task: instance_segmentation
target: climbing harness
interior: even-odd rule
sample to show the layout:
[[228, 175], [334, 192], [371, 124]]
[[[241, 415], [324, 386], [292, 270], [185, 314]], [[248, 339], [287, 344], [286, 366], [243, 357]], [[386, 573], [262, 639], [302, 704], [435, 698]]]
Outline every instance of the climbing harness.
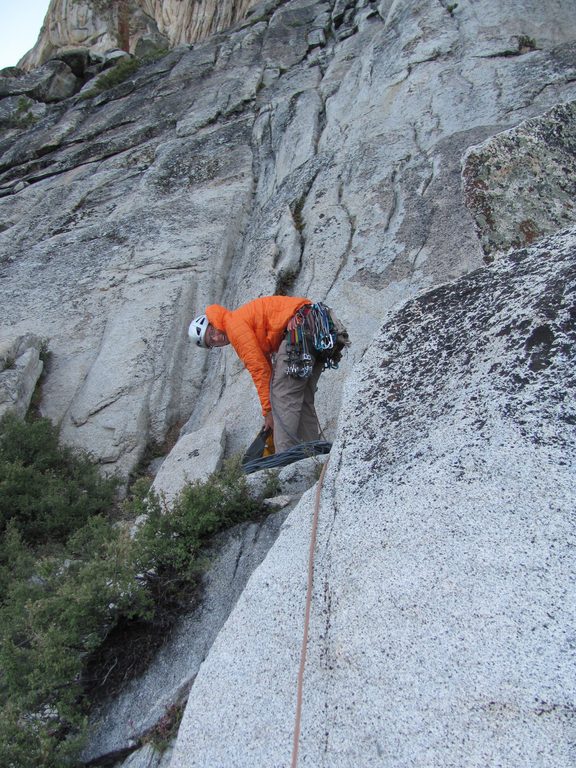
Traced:
[[297, 684], [297, 696], [293, 742], [291, 768], [297, 768], [301, 725], [304, 674], [308, 642], [314, 570], [314, 558], [319, 514], [320, 498], [325, 474], [329, 459], [324, 464], [317, 485], [308, 560], [308, 577], [303, 635]]
[[286, 371], [287, 375], [296, 378], [309, 378], [312, 374], [315, 357], [318, 357], [324, 364], [324, 369], [337, 369], [341, 358], [342, 349], [350, 344], [347, 331], [333, 315], [331, 309], [319, 301], [315, 304], [305, 305], [298, 310], [288, 323], [286, 333], [287, 366]]
[[309, 335], [306, 322], [311, 309], [311, 304], [300, 309], [291, 319], [287, 327], [286, 334], [286, 347], [287, 359], [286, 374], [294, 378], [308, 378], [312, 374], [313, 366], [313, 360], [309, 348]]

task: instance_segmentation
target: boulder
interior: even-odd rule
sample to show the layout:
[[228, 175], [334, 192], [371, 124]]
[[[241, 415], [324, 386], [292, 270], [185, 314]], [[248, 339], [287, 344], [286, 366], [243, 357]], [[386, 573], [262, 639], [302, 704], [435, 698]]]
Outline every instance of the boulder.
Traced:
[[119, 63], [123, 61], [132, 59], [133, 57], [131, 54], [121, 49], [110, 49], [105, 52], [102, 56], [104, 68], [109, 68], [115, 66]]
[[136, 57], [143, 59], [154, 58], [167, 52], [169, 47], [167, 39], [160, 36], [156, 37], [144, 37], [139, 39], [135, 47], [134, 53]]
[[22, 419], [27, 412], [37, 383], [43, 369], [43, 363], [39, 356], [43, 346], [42, 340], [31, 334], [18, 338], [10, 344], [0, 344], [0, 419], [7, 413], [14, 413]]
[[218, 470], [221, 465], [225, 447], [226, 433], [224, 424], [213, 424], [206, 428], [181, 436], [174, 447], [163, 462], [155, 478], [152, 489], [170, 505], [186, 483], [206, 480], [210, 474]]
[[84, 78], [87, 70], [94, 62], [95, 59], [88, 48], [79, 47], [65, 48], [60, 50], [50, 58], [56, 60], [63, 61], [71, 70], [75, 76], [80, 79]]
[[486, 258], [491, 259], [499, 252], [529, 244], [546, 235], [576, 223], [576, 100], [557, 106], [543, 115], [523, 122], [514, 128], [498, 134], [479, 145], [470, 148], [464, 158], [463, 176], [466, 201], [475, 218]]
[[73, 95], [80, 89], [82, 82], [64, 61], [52, 60], [42, 66], [27, 74], [0, 78], [0, 98], [24, 94], [38, 101], [47, 103], [60, 101]]

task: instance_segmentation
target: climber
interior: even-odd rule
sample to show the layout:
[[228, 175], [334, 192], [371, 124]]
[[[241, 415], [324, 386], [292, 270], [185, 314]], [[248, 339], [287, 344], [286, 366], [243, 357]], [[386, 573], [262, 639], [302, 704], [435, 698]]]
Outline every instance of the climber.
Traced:
[[272, 429], [276, 453], [280, 453], [299, 443], [318, 440], [320, 431], [314, 404], [314, 398], [319, 377], [324, 367], [337, 368], [343, 348], [350, 344], [346, 330], [327, 306], [313, 303], [309, 299], [281, 296], [269, 296], [256, 299], [232, 311], [216, 304], [208, 306], [204, 315], [194, 318], [189, 327], [189, 335], [199, 347], [209, 348], [220, 347], [231, 344], [251, 375], [257, 390], [264, 419], [264, 427]]

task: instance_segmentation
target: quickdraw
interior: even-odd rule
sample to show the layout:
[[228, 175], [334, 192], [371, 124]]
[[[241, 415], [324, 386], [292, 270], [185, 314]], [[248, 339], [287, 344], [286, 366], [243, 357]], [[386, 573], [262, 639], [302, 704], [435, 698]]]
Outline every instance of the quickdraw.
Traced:
[[328, 307], [321, 303], [303, 306], [297, 311], [288, 324], [286, 333], [287, 363], [286, 374], [295, 378], [308, 378], [312, 373], [315, 357], [319, 354], [324, 363], [324, 369], [338, 368], [338, 362], [333, 356], [332, 352], [335, 348], [337, 334]]

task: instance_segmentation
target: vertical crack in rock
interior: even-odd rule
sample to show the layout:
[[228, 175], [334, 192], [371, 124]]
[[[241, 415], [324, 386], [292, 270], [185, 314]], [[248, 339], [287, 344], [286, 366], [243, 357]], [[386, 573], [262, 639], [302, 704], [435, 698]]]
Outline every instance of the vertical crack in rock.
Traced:
[[317, 125], [314, 138], [314, 154], [318, 156], [322, 136], [327, 123], [326, 106], [326, 99], [323, 97], [320, 86], [314, 90], [318, 96], [321, 106], [317, 115]]
[[332, 535], [338, 516], [338, 490], [336, 482], [342, 467], [342, 460], [343, 450], [338, 453], [338, 462], [336, 466], [330, 467], [330, 475], [333, 479], [330, 489], [325, 488], [325, 495], [330, 503], [328, 514], [326, 508], [328, 505], [324, 503], [324, 520], [329, 513], [328, 524], [324, 524], [323, 528], [325, 532], [323, 540], [323, 548], [325, 552], [330, 552]]
[[383, 236], [390, 232], [393, 223], [398, 213], [400, 206], [401, 185], [398, 184], [397, 179], [398, 175], [396, 169], [393, 169], [390, 176], [390, 185], [392, 189], [392, 204], [387, 212], [387, 216], [383, 226]]
[[254, 122], [251, 140], [251, 146], [253, 161], [252, 167], [253, 181], [253, 207], [255, 207], [257, 200], [257, 195], [261, 180], [261, 174], [266, 171], [266, 166], [269, 161], [268, 157], [264, 156], [264, 150], [266, 150], [266, 154], [273, 157], [272, 140], [271, 111], [269, 104], [260, 109], [256, 115]]
[[[292, 220], [293, 227], [298, 239], [298, 257], [297, 264], [291, 263], [289, 267], [290, 271], [290, 280], [293, 283], [299, 275], [302, 269], [303, 263], [303, 257], [306, 244], [306, 237], [305, 232], [306, 224], [304, 218], [304, 209], [308, 196], [321, 169], [320, 165], [313, 172], [305, 182], [301, 192], [298, 197], [293, 199], [288, 206]], [[281, 279], [281, 274], [278, 278]]]
[[[341, 177], [338, 178], [338, 189], [337, 202], [346, 215], [349, 226], [348, 240], [341, 256], [338, 267], [332, 280], [326, 292], [326, 296], [328, 297], [339, 279], [342, 273], [347, 267], [350, 255], [352, 251], [353, 243], [356, 230], [356, 223], [355, 218], [350, 212], [343, 199], [344, 195], [344, 185]], [[313, 278], [313, 274], [309, 289], [312, 290]]]
[[415, 273], [419, 258], [421, 254], [425, 247], [426, 243], [423, 243], [413, 256], [411, 264], [411, 268], [410, 283], [414, 280]]
[[321, 584], [319, 611], [323, 621], [318, 632], [318, 651], [319, 665], [324, 672], [323, 693], [323, 712], [324, 722], [322, 732], [323, 746], [322, 750], [323, 756], [330, 752], [330, 736], [333, 728], [335, 711], [339, 708], [329, 697], [330, 684], [338, 663], [336, 656], [335, 641], [332, 630], [335, 592], [331, 585], [333, 574], [336, 570], [333, 566], [333, 550], [332, 537], [336, 527], [338, 515], [338, 490], [337, 481], [342, 463], [342, 452], [338, 452], [338, 464], [327, 467], [328, 471], [327, 479], [331, 477], [331, 485], [325, 484], [321, 495], [320, 524], [321, 538], [318, 542], [315, 570], [317, 572], [316, 581], [320, 582], [319, 575], [324, 575]]

